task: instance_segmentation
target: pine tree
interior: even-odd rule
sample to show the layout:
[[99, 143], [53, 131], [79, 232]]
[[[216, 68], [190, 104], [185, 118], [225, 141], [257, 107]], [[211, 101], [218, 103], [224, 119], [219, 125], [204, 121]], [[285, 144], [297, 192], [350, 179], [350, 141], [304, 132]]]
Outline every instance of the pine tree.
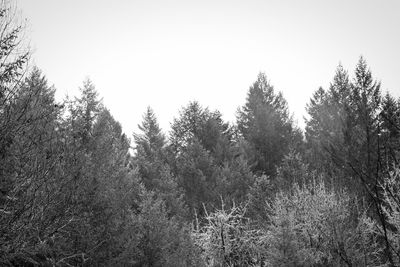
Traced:
[[155, 115], [152, 109], [148, 107], [144, 115], [142, 124], [138, 126], [142, 133], [133, 135], [136, 145], [136, 153], [133, 160], [138, 167], [138, 172], [147, 190], [152, 190], [165, 202], [169, 217], [170, 216], [178, 216], [182, 218], [187, 218], [187, 211], [184, 202], [181, 190], [178, 186], [177, 178], [174, 176], [169, 165], [168, 165], [166, 153], [166, 139], [159, 126]]
[[396, 101], [388, 92], [382, 100], [382, 109], [380, 113], [380, 124], [381, 138], [380, 138], [382, 158], [383, 163], [387, 169], [392, 170], [394, 166], [399, 163], [400, 155], [400, 100]]
[[239, 132], [250, 145], [255, 156], [255, 163], [253, 169], [256, 173], [264, 173], [268, 175], [274, 174], [276, 169], [283, 157], [289, 150], [290, 144], [292, 139], [293, 125], [292, 120], [289, 114], [286, 101], [283, 97], [281, 93], [275, 94], [273, 86], [269, 83], [265, 74], [260, 73], [255, 83], [250, 87], [245, 105], [238, 111], [237, 122]]
[[0, 32], [2, 33], [0, 37], [0, 62], [3, 62], [0, 66], [0, 158], [0, 210], [2, 207], [3, 203], [12, 187], [12, 179], [10, 173], [10, 164], [8, 161], [10, 158], [10, 148], [14, 142], [13, 137], [20, 132], [20, 126], [26, 123], [23, 119], [25, 110], [21, 109], [16, 110], [14, 102], [19, 100], [16, 96], [18, 92], [21, 88], [19, 83], [23, 77], [30, 54], [28, 47], [24, 46], [24, 25], [20, 24], [15, 12], [16, 6], [10, 1], [2, 1], [0, 4]]
[[133, 135], [136, 146], [135, 161], [139, 168], [139, 173], [147, 189], [152, 190], [154, 189], [156, 181], [159, 178], [162, 167], [164, 164], [164, 151], [166, 143], [165, 137], [159, 126], [155, 115], [152, 109], [149, 106], [144, 114], [142, 124], [137, 126], [142, 133]]
[[[46, 246], [41, 246], [40, 241], [46, 242], [50, 240], [52, 233], [65, 221], [65, 217], [60, 210], [58, 204], [60, 200], [57, 195], [61, 187], [59, 179], [59, 159], [62, 152], [59, 145], [60, 134], [58, 131], [61, 112], [60, 105], [54, 101], [54, 88], [48, 86], [45, 78], [38, 69], [34, 68], [20, 86], [16, 93], [15, 98], [10, 108], [14, 117], [12, 119], [14, 126], [8, 129], [13, 136], [13, 140], [10, 144], [6, 156], [2, 158], [3, 174], [5, 169], [12, 181], [1, 208], [2, 215], [0, 221], [2, 236], [1, 244], [5, 244], [1, 248], [3, 256], [10, 257], [5, 261], [10, 261], [17, 265], [24, 265], [33, 260], [39, 260], [35, 257], [42, 257], [46, 252]], [[33, 233], [32, 229], [36, 229]]]
[[248, 165], [246, 160], [244, 156], [241, 155], [233, 159], [225, 161], [224, 165], [218, 169], [217, 186], [216, 192], [222, 199], [224, 203], [227, 208], [244, 203], [247, 199], [247, 195], [250, 190], [251, 186], [254, 184], [255, 178]]
[[[232, 166], [234, 159], [234, 152], [233, 135], [231, 129], [228, 124], [223, 121], [221, 114], [217, 111], [211, 112], [206, 108], [202, 108], [198, 102], [191, 102], [181, 110], [179, 118], [174, 119], [172, 126], [170, 141], [168, 162], [172, 168], [171, 169], [178, 179], [178, 184], [183, 190], [185, 195], [184, 199], [189, 208], [192, 216], [195, 212], [200, 216], [204, 213], [203, 204], [207, 206], [219, 202], [220, 196], [232, 198], [224, 194], [229, 187], [233, 190], [233, 184], [240, 183], [239, 181], [233, 181], [238, 173], [245, 174], [242, 178], [244, 183], [251, 176], [247, 171], [246, 163], [242, 164], [243, 169], [237, 170], [228, 170], [226, 166]], [[217, 188], [224, 189], [219, 192]], [[242, 189], [246, 192], [246, 187]]]
[[76, 98], [71, 107], [70, 111], [73, 118], [73, 127], [76, 127], [76, 132], [77, 136], [80, 140], [82, 145], [87, 147], [89, 144], [92, 128], [96, 118], [99, 113], [102, 109], [101, 100], [98, 99], [98, 94], [93, 83], [87, 78], [83, 83], [83, 87], [79, 87], [80, 93], [80, 97]]
[[[379, 113], [381, 102], [380, 83], [373, 80], [371, 72], [368, 68], [365, 60], [361, 56], [355, 71], [355, 78], [352, 85], [352, 100], [356, 114], [355, 117], [355, 121], [357, 126], [354, 130], [357, 132], [357, 138], [354, 138], [352, 143], [358, 148], [358, 154], [353, 154], [353, 159], [361, 163], [356, 168], [361, 172], [366, 172], [368, 176], [374, 175], [377, 158], [377, 141], [379, 118]], [[376, 172], [375, 176], [379, 176]], [[369, 179], [373, 179], [371, 176]]]
[[194, 139], [176, 159], [176, 164], [178, 184], [184, 191], [184, 195], [185, 203], [188, 205], [190, 213], [192, 216], [196, 213], [201, 217], [204, 213], [203, 205], [211, 205], [217, 201], [218, 201], [218, 196], [216, 191], [217, 181], [217, 167], [214, 162], [213, 158], [207, 150], [206, 151], [199, 141], [195, 140]]
[[218, 163], [222, 163], [226, 157], [230, 156], [229, 146], [231, 145], [232, 137], [232, 133], [228, 123], [223, 122], [221, 113], [218, 111], [210, 112], [208, 108], [204, 108], [197, 102], [191, 102], [181, 110], [179, 118], [174, 119], [174, 121], [171, 126], [172, 129], [170, 137], [171, 145], [173, 151], [178, 152], [185, 148], [188, 145], [195, 139], [218, 160]]
[[350, 82], [348, 75], [341, 65], [337, 68], [330, 90], [326, 92], [321, 88], [317, 91], [307, 108], [310, 118], [307, 122], [306, 133], [309, 160], [313, 169], [325, 174], [333, 186], [339, 187], [343, 186], [356, 191], [360, 191], [360, 174], [369, 176], [361, 178], [369, 180], [368, 184], [372, 182], [372, 176], [377, 177], [378, 174], [374, 173], [377, 160], [379, 123], [380, 98], [380, 84], [372, 79], [372, 75], [367, 66], [365, 60], [361, 57], [356, 67], [354, 80]]
[[351, 86], [347, 73], [340, 64], [336, 70], [335, 75], [328, 91], [320, 88], [315, 92], [307, 107], [309, 118], [306, 122], [307, 157], [311, 168], [325, 174], [328, 179], [327, 183], [332, 183], [332, 186], [349, 186], [348, 177], [343, 173], [346, 169], [345, 162], [348, 157], [349, 152], [348, 147], [353, 130], [354, 122], [354, 113], [351, 100]]

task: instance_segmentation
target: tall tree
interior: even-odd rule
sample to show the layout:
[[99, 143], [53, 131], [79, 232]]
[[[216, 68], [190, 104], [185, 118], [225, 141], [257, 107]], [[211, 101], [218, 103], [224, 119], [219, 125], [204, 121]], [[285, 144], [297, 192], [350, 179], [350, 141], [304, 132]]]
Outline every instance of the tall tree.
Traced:
[[166, 139], [160, 128], [155, 115], [152, 109], [148, 107], [143, 117], [142, 125], [137, 125], [141, 132], [140, 134], [136, 133], [133, 134], [136, 145], [135, 150], [134, 163], [138, 168], [138, 172], [146, 188], [147, 189], [156, 192], [161, 199], [165, 202], [169, 215], [174, 216], [187, 217], [186, 210], [182, 197], [182, 193], [178, 186], [178, 182], [176, 177], [172, 172], [166, 157]]
[[[68, 237], [62, 235], [58, 241], [63, 246], [61, 250], [65, 257], [71, 257], [66, 262], [76, 264], [82, 264], [91, 258], [89, 251], [94, 252], [98, 244], [103, 241], [99, 236], [100, 233], [94, 233], [96, 227], [92, 226], [96, 220], [97, 204], [99, 190], [102, 181], [102, 177], [97, 175], [96, 164], [93, 159], [96, 152], [96, 138], [94, 138], [94, 126], [102, 109], [101, 102], [93, 84], [89, 80], [85, 80], [80, 90], [81, 94], [72, 101], [67, 100], [68, 113], [63, 116], [63, 120], [61, 126], [63, 133], [62, 146], [64, 150], [62, 160], [62, 177], [65, 182], [62, 197], [65, 207], [73, 208], [70, 212], [71, 220], [65, 227]], [[64, 258], [60, 256], [57, 260]]]
[[43, 251], [40, 242], [47, 242], [54, 231], [63, 223], [65, 218], [57, 205], [59, 201], [57, 194], [60, 188], [58, 177], [58, 163], [62, 151], [59, 146], [60, 134], [58, 130], [60, 125], [59, 121], [61, 113], [60, 105], [54, 101], [54, 88], [48, 86], [45, 78], [38, 69], [34, 68], [21, 85], [10, 108], [14, 111], [12, 115], [20, 117], [15, 120], [11, 129], [12, 133], [12, 141], [2, 159], [1, 165], [8, 173], [8, 177], [12, 182], [2, 203], [0, 220], [2, 226], [0, 230], [2, 237], [1, 243], [5, 245], [1, 247], [3, 255], [9, 256], [7, 260], [17, 265], [23, 265], [32, 260], [36, 254], [41, 255]]
[[193, 140], [177, 158], [176, 161], [176, 174], [178, 178], [178, 183], [181, 188], [183, 188], [185, 195], [185, 201], [189, 208], [192, 216], [196, 213], [201, 216], [204, 214], [203, 203], [207, 206], [211, 205], [217, 201], [218, 197], [215, 191], [217, 184], [217, 167], [214, 162], [212, 155], [206, 150], [204, 148], [199, 141]]
[[381, 152], [387, 150], [388, 124], [384, 123], [382, 119], [389, 110], [394, 110], [393, 105], [389, 99], [385, 101], [382, 109], [382, 99], [380, 89], [380, 83], [374, 80], [365, 60], [361, 56], [355, 70], [355, 77], [349, 84], [348, 79], [339, 68], [334, 80], [334, 85], [345, 90], [331, 90], [331, 94], [327, 94], [325, 102], [314, 110], [318, 111], [311, 114], [310, 122], [315, 121], [321, 122], [320, 118], [325, 117], [327, 121], [340, 127], [336, 128], [325, 124], [318, 129], [308, 122], [309, 128], [317, 131], [309, 131], [310, 136], [319, 136], [318, 139], [323, 141], [322, 149], [326, 151], [322, 158], [333, 164], [335, 170], [342, 177], [336, 185], [339, 189], [346, 187], [358, 200], [362, 199], [364, 204], [368, 207], [368, 211], [382, 227], [384, 233], [385, 255], [392, 264], [393, 262], [388, 234], [388, 224], [382, 208], [382, 182], [388, 170], [384, 163], [385, 156]]
[[20, 88], [20, 82], [26, 70], [26, 65], [28, 61], [30, 53], [29, 49], [24, 44], [24, 25], [19, 23], [19, 19], [16, 15], [16, 7], [12, 1], [0, 1], [0, 32], [2, 33], [0, 37], [0, 129], [0, 206], [7, 197], [9, 191], [12, 187], [12, 181], [8, 163], [6, 164], [7, 159], [9, 159], [9, 153], [10, 147], [14, 142], [13, 137], [21, 130], [20, 126], [26, 124], [25, 108], [16, 110], [14, 102], [18, 100], [16, 96]]
[[88, 78], [83, 82], [83, 86], [79, 88], [80, 92], [80, 96], [73, 101], [70, 106], [70, 113], [72, 120], [72, 125], [75, 129], [75, 133], [81, 145], [88, 148], [89, 143], [91, 135], [92, 128], [96, 118], [99, 113], [102, 109], [101, 101], [98, 97], [98, 94], [93, 83]]
[[207, 206], [219, 203], [222, 197], [229, 205], [243, 201], [254, 179], [247, 165], [247, 160], [242, 157], [240, 151], [234, 142], [233, 130], [229, 125], [222, 120], [221, 114], [217, 111], [211, 112], [207, 109], [202, 108], [198, 102], [191, 102], [181, 110], [179, 118], [175, 119], [172, 125], [170, 151], [171, 151], [169, 159], [172, 169], [178, 178], [178, 183], [185, 193], [185, 199], [193, 216], [195, 211], [199, 215], [204, 214], [203, 203]]
[[255, 160], [253, 170], [258, 173], [264, 173], [268, 175], [275, 174], [276, 169], [283, 157], [289, 150], [292, 138], [293, 128], [293, 123], [288, 111], [287, 103], [281, 93], [276, 94], [273, 87], [268, 81], [265, 73], [260, 73], [248, 92], [247, 100], [244, 106], [238, 110], [237, 121], [238, 128], [240, 133], [243, 137], [250, 145], [251, 149], [251, 153], [255, 155]]
[[[335, 186], [339, 184], [349, 186], [348, 178], [344, 173], [346, 168], [345, 159], [347, 159], [349, 154], [348, 146], [353, 132], [351, 128], [355, 125], [354, 120], [354, 112], [352, 108], [351, 95], [351, 84], [347, 73], [340, 64], [336, 70], [335, 75], [328, 91], [320, 88], [316, 91], [307, 106], [307, 110], [309, 114], [309, 118], [306, 122], [305, 134], [306, 138], [307, 153], [307, 158], [311, 168], [318, 171], [320, 173], [324, 173], [330, 183]], [[331, 149], [335, 147], [340, 147], [340, 149]]]
[[[355, 119], [357, 127], [354, 129], [357, 134], [357, 138], [353, 142], [353, 148], [359, 148], [353, 152], [358, 151], [358, 155], [353, 155], [359, 161], [358, 171], [365, 172], [370, 176], [376, 176], [380, 175], [374, 171], [376, 171], [377, 156], [377, 139], [379, 128], [379, 113], [381, 105], [381, 100], [380, 83], [374, 80], [364, 58], [360, 57], [360, 58], [355, 71], [355, 77], [352, 86], [352, 101], [356, 112]], [[375, 178], [370, 177], [370, 179], [375, 180]]]
[[143, 117], [142, 124], [137, 126], [141, 132], [140, 134], [133, 134], [134, 140], [136, 144], [135, 150], [135, 161], [139, 168], [139, 173], [147, 189], [152, 190], [154, 188], [156, 181], [159, 177], [164, 161], [164, 150], [166, 143], [166, 139], [159, 126], [155, 115], [152, 109], [148, 107]]
[[204, 108], [197, 102], [191, 102], [181, 110], [179, 118], [175, 118], [171, 126], [172, 130], [170, 136], [171, 146], [176, 153], [183, 149], [193, 140], [196, 139], [207, 151], [211, 152], [220, 164], [227, 157], [229, 157], [229, 148], [232, 138], [232, 130], [228, 123], [223, 122], [221, 113], [218, 111], [211, 112], [208, 108]]
[[397, 102], [388, 92], [382, 100], [382, 109], [380, 115], [380, 124], [381, 136], [380, 143], [381, 141], [382, 164], [384, 164], [388, 170], [392, 170], [394, 166], [399, 164], [400, 152], [400, 98]]

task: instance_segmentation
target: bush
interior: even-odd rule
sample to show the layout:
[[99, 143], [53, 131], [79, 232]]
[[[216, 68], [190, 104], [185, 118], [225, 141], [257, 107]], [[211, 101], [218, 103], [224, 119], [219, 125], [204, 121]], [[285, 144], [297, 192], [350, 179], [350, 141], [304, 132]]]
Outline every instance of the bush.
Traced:
[[[383, 190], [383, 200], [385, 204], [382, 207], [383, 213], [385, 216], [389, 227], [387, 227], [387, 239], [388, 239], [391, 256], [393, 259], [395, 265], [400, 265], [400, 170], [398, 167], [394, 169], [384, 181], [382, 186]], [[381, 225], [380, 227], [381, 232], [383, 236], [384, 231], [383, 227]]]
[[355, 206], [346, 193], [337, 194], [327, 189], [323, 182], [314, 182], [304, 185], [301, 189], [296, 183], [290, 193], [278, 193], [272, 207], [273, 213], [267, 236], [268, 244], [268, 265], [273, 266], [375, 266], [379, 265], [382, 252], [378, 243], [375, 223], [363, 213], [357, 220], [358, 210], [350, 208]]
[[264, 251], [264, 234], [258, 230], [253, 230], [250, 226], [248, 219], [244, 216], [245, 212], [245, 208], [233, 206], [230, 210], [225, 210], [223, 204], [221, 209], [209, 214], [206, 211], [206, 222], [204, 226], [200, 228], [197, 223], [197, 228], [192, 232], [196, 245], [200, 247], [202, 251], [201, 256], [206, 266], [259, 266], [262, 260]]

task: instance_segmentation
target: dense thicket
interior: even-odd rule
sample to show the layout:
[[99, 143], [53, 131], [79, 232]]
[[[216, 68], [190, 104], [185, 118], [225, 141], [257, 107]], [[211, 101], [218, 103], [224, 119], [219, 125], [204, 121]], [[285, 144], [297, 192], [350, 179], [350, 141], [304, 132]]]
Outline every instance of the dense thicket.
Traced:
[[0, 136], [0, 266], [400, 266], [400, 258], [400, 101], [388, 93], [383, 95], [364, 58], [360, 58], [352, 78], [340, 64], [329, 88], [316, 90], [307, 106], [308, 116], [304, 133], [294, 124], [283, 95], [276, 91], [262, 72], [250, 87], [244, 105], [238, 109], [236, 123], [226, 123], [219, 111], [212, 111], [197, 102], [191, 102], [182, 108], [172, 123], [170, 134], [163, 133], [151, 108], [147, 109], [132, 141], [123, 132], [121, 126], [102, 103], [91, 80], [83, 81], [78, 97], [57, 102], [54, 96], [56, 88], [49, 85], [43, 73], [37, 67], [27, 68], [30, 52], [21, 45], [23, 29], [13, 15], [13, 5], [3, 0], [0, 7]]

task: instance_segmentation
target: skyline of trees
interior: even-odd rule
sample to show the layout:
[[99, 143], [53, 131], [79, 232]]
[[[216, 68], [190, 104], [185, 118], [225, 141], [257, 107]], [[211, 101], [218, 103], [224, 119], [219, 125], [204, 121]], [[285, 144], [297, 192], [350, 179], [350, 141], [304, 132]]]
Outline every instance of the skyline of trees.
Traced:
[[294, 123], [284, 96], [273, 88], [265, 73], [260, 73], [250, 87], [243, 106], [238, 109], [236, 123], [224, 122], [221, 113], [193, 101], [182, 107], [172, 122], [170, 133], [163, 133], [153, 110], [148, 106], [138, 129], [131, 137], [123, 132], [122, 127], [103, 103], [93, 82], [87, 79], [82, 84], [78, 96], [58, 101], [54, 97], [56, 88], [49, 85], [44, 74], [37, 67], [27, 68], [30, 51], [17, 49], [22, 27], [10, 23], [9, 1], [0, 3], [0, 18], [4, 32], [0, 37], [0, 104], [0, 265], [5, 266], [309, 266], [400, 266], [400, 165], [400, 98], [396, 100], [390, 93], [382, 94], [380, 84], [373, 76], [364, 58], [360, 57], [352, 77], [339, 65], [328, 89], [318, 88], [311, 97], [307, 110], [309, 114], [304, 132]]

